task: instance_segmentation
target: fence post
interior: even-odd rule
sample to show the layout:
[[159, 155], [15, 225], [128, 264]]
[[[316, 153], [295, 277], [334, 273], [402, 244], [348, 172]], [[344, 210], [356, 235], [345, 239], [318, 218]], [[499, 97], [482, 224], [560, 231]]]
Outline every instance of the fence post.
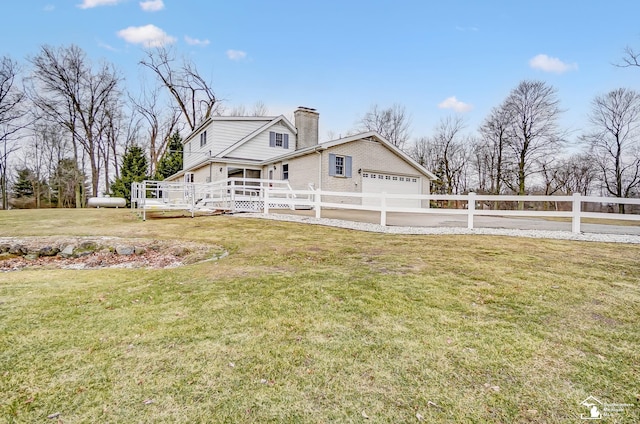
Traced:
[[264, 214], [267, 215], [269, 214], [269, 188], [270, 187], [266, 186], [264, 187], [263, 188], [263, 193], [264, 193], [263, 198], [264, 206], [263, 204], [264, 210]]
[[191, 185], [191, 216], [192, 218], [195, 216], [196, 196], [196, 190], [195, 183], [190, 183]]
[[235, 205], [235, 194], [236, 196], [235, 187], [235, 182], [232, 181], [232, 183], [230, 187], [230, 209], [232, 213], [235, 213], [236, 208]]
[[314, 194], [315, 196], [314, 200], [315, 206], [315, 217], [318, 219], [322, 218], [321, 217], [321, 197], [320, 190], [316, 190]]
[[468, 194], [468, 201], [467, 205], [468, 213], [468, 229], [473, 229], [474, 227], [474, 217], [476, 202], [476, 195], [473, 191]]
[[146, 204], [145, 206], [146, 200], [146, 183], [147, 182], [143, 181], [141, 191], [142, 189], [142, 194], [139, 196], [144, 198], [144, 200], [142, 200], [142, 205], [143, 211], [142, 215], [143, 217], [143, 221], [146, 221]]
[[581, 197], [580, 193], [573, 193], [572, 210], [572, 233], [581, 233]]
[[387, 215], [386, 206], [386, 192], [382, 192], [381, 194], [381, 198], [380, 219], [380, 225], [382, 226], [386, 226]]

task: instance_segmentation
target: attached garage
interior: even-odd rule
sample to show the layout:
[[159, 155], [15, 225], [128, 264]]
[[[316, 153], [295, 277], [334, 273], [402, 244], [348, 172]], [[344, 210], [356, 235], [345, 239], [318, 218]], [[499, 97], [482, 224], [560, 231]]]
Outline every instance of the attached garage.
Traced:
[[[362, 193], [369, 193], [406, 194], [414, 194], [418, 195], [422, 193], [422, 182], [421, 177], [384, 173], [362, 171]], [[421, 207], [421, 201], [418, 199], [387, 199], [387, 206], [394, 207], [413, 207], [417, 208]], [[380, 206], [380, 199], [373, 197], [363, 197], [362, 204], [368, 206]]]

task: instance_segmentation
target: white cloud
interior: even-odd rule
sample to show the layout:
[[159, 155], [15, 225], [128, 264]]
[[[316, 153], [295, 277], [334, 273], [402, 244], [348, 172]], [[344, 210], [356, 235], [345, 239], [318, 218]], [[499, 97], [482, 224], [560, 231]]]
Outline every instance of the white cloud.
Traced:
[[87, 9], [96, 7], [105, 6], [115, 5], [123, 1], [124, 0], [83, 0], [81, 4], [77, 5], [79, 8], [83, 9]]
[[238, 50], [229, 49], [226, 53], [227, 56], [230, 60], [239, 61], [245, 58], [246, 58], [247, 54], [246, 52]]
[[207, 39], [202, 40], [194, 38], [188, 37], [190, 36], [185, 36], [184, 38], [186, 43], [190, 45], [199, 46], [206, 46], [210, 44], [210, 41]]
[[170, 36], [161, 29], [151, 24], [138, 27], [131, 27], [118, 31], [117, 35], [126, 41], [133, 44], [141, 44], [145, 47], [161, 47], [165, 45], [174, 43], [176, 40], [174, 37]]
[[141, 1], [139, 4], [140, 6], [143, 11], [152, 12], [163, 10], [165, 6], [163, 2], [163, 0], [149, 0], [145, 1]]
[[51, 4], [49, 4], [44, 6], [43, 11], [47, 12], [51, 12], [55, 10], [55, 6]]
[[438, 104], [438, 108], [443, 109], [452, 109], [457, 112], [462, 113], [470, 111], [473, 109], [473, 105], [469, 104], [463, 102], [458, 100], [455, 96], [453, 96], [446, 99]]
[[575, 70], [579, 67], [576, 63], [569, 64], [564, 62], [557, 58], [547, 56], [546, 54], [539, 54], [532, 58], [529, 62], [530, 67], [534, 69], [538, 69], [547, 72], [552, 72], [556, 73], [561, 74], [568, 71]]

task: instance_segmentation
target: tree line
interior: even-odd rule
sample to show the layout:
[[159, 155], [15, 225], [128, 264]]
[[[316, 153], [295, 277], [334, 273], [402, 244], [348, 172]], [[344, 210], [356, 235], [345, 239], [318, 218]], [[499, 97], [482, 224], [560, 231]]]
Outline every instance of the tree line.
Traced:
[[[374, 105], [361, 121], [359, 129], [376, 130], [439, 178], [432, 183], [432, 192], [439, 194], [463, 194], [471, 191], [482, 194], [542, 194], [546, 195], [578, 193], [620, 197], [640, 197], [640, 93], [628, 88], [621, 88], [596, 96], [592, 101], [587, 126], [578, 137], [580, 145], [568, 152], [568, 133], [558, 124], [562, 113], [556, 89], [543, 81], [525, 80], [512, 89], [502, 103], [491, 110], [475, 133], [465, 133], [466, 126], [463, 117], [451, 116], [441, 119], [430, 136], [410, 140], [408, 131], [410, 120], [404, 107], [397, 105], [385, 109]], [[619, 205], [619, 212], [624, 213], [624, 205]]]
[[[175, 52], [162, 48], [148, 50], [138, 64], [148, 77], [135, 94], [126, 91], [123, 78], [111, 63], [93, 63], [83, 50], [74, 45], [55, 47], [45, 45], [23, 66], [7, 56], [0, 58], [0, 207], [7, 209], [11, 200], [14, 207], [84, 207], [87, 198], [102, 193], [128, 197], [130, 182], [148, 178], [162, 179], [182, 169], [181, 132], [189, 133], [208, 117], [225, 113], [209, 82], [201, 77], [195, 65], [188, 59], [177, 59]], [[500, 105], [494, 107], [475, 131], [469, 132], [463, 117], [455, 115], [441, 119], [430, 135], [410, 140], [410, 117], [403, 105], [395, 104], [387, 109], [374, 104], [357, 124], [359, 130], [376, 131], [438, 177], [431, 188], [433, 193], [456, 194], [471, 192], [494, 194], [565, 194], [574, 193], [638, 197], [640, 184], [640, 93], [628, 88], [619, 88], [593, 98], [587, 125], [579, 136], [580, 146], [568, 151], [568, 132], [559, 126], [562, 111], [556, 88], [542, 81], [524, 80], [511, 90]], [[244, 115], [266, 115], [266, 106], [259, 101], [251, 112], [240, 106], [227, 113]], [[627, 48], [621, 66], [640, 67], [637, 53]]]
[[[148, 51], [139, 64], [153, 76], [151, 85], [143, 84], [136, 95], [125, 91], [123, 79], [116, 68], [107, 62], [93, 63], [78, 46], [53, 47], [44, 45], [36, 55], [27, 59], [27, 69], [5, 55], [0, 62], [0, 207], [7, 210], [11, 199], [15, 206], [84, 207], [87, 198], [101, 194], [127, 195], [131, 178], [164, 178], [181, 169], [182, 153], [181, 132], [193, 130], [201, 122], [215, 112], [218, 103], [210, 83], [200, 77], [194, 64], [186, 59], [178, 60], [173, 52], [160, 48]], [[11, 163], [16, 173], [11, 173]]]

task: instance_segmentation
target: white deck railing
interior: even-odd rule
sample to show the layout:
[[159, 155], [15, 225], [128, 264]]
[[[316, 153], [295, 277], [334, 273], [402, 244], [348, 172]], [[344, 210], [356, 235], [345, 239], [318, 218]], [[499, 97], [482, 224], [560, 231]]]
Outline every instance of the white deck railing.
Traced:
[[[139, 183], [132, 183], [131, 190], [131, 208], [139, 211], [145, 220], [147, 211], [185, 210], [190, 211], [193, 217], [197, 211], [227, 211], [231, 212], [248, 211], [262, 211], [265, 205], [265, 196], [268, 200], [267, 207], [278, 208], [286, 208], [295, 198], [288, 181], [244, 178], [231, 178], [211, 183], [196, 183], [153, 181], [146, 180]], [[265, 195], [270, 189], [279, 190], [279, 194]]]

